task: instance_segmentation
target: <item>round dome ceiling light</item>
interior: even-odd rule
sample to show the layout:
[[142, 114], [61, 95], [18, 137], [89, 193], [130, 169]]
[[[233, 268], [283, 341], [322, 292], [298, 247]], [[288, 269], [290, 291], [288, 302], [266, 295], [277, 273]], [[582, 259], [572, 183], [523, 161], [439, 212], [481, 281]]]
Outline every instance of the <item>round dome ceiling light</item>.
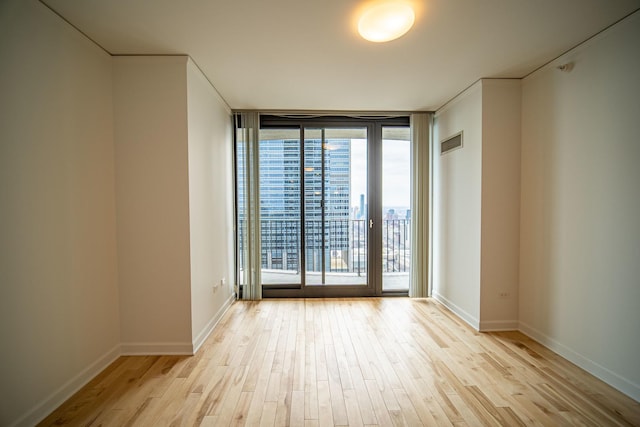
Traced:
[[358, 22], [358, 30], [361, 36], [368, 41], [377, 42], [387, 42], [399, 38], [408, 32], [413, 25], [415, 20], [415, 14], [411, 5], [405, 2], [396, 0], [393, 0], [380, 3], [375, 3], [366, 9], [362, 14]]

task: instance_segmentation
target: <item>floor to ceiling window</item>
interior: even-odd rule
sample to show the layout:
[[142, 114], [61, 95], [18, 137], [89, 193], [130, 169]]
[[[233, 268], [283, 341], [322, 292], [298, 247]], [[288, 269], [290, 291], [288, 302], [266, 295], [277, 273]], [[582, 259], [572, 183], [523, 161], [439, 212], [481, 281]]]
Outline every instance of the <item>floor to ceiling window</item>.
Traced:
[[[411, 212], [409, 208], [410, 181], [409, 130], [407, 117], [379, 120], [326, 117], [318, 119], [288, 119], [261, 115], [258, 150], [260, 265], [263, 296], [346, 296], [379, 295], [386, 293], [406, 293], [409, 286]], [[245, 180], [245, 153], [239, 145], [236, 149], [237, 182]], [[242, 228], [245, 223], [242, 209], [238, 209], [238, 245], [244, 245]], [[237, 185], [237, 204], [241, 207], [245, 202], [244, 185]], [[239, 276], [246, 270], [241, 255], [238, 263]]]

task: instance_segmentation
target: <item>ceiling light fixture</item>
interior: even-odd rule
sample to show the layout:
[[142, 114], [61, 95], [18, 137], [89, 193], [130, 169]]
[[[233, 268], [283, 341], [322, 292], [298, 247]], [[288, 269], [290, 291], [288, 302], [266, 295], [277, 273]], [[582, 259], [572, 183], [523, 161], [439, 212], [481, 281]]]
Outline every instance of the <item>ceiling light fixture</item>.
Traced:
[[368, 41], [377, 42], [387, 42], [398, 38], [406, 34], [413, 25], [415, 20], [415, 14], [411, 5], [404, 1], [398, 0], [393, 0], [375, 3], [365, 9], [358, 22], [358, 30], [361, 36]]

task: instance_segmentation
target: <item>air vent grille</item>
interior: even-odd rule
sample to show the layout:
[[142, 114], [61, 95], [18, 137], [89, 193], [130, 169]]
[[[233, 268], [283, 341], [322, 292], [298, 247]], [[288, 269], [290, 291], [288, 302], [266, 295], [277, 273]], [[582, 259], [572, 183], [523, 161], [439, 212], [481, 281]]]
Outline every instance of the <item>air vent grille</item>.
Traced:
[[458, 148], [462, 148], [463, 137], [463, 133], [462, 131], [446, 139], [441, 142], [441, 155]]

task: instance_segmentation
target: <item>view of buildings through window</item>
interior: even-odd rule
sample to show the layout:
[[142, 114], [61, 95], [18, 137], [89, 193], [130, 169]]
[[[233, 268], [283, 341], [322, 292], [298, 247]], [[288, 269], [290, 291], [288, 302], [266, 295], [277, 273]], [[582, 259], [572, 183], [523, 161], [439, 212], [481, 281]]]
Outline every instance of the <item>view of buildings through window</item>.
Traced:
[[[368, 205], [367, 196], [367, 149], [366, 128], [361, 136], [355, 133], [349, 137], [337, 133], [334, 137], [320, 129], [305, 129], [304, 147], [301, 147], [299, 129], [268, 130], [261, 133], [259, 145], [259, 176], [262, 284], [301, 284], [301, 274], [306, 274], [306, 285], [339, 284], [367, 284]], [[390, 289], [408, 289], [410, 250], [409, 245], [411, 213], [409, 207], [409, 140], [389, 140], [383, 141], [383, 172], [382, 252], [383, 275], [394, 276]], [[239, 151], [237, 168], [238, 182], [244, 182], [243, 152]], [[244, 198], [243, 187], [238, 186], [238, 204], [242, 205]], [[304, 245], [302, 245], [302, 228], [304, 223]], [[305, 271], [303, 272], [302, 253], [303, 249]]]

